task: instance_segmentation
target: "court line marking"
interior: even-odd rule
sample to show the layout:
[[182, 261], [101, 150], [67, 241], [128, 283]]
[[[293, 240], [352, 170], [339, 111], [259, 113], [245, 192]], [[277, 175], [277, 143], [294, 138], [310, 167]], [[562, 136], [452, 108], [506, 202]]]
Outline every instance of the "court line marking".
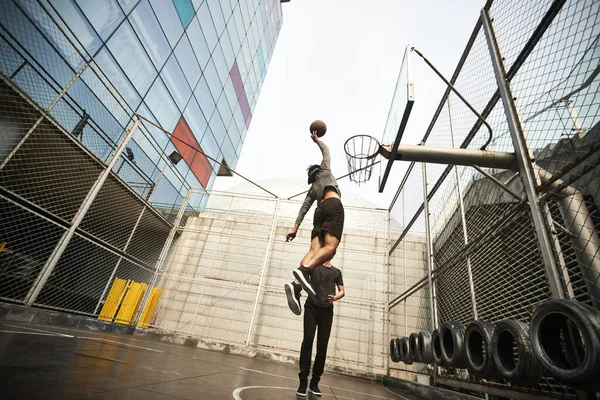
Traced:
[[70, 337], [74, 337], [73, 335], [69, 335], [51, 331], [39, 329], [32, 328], [25, 326], [18, 326], [7, 324], [3, 324], [1, 325], [12, 327], [14, 328], [25, 329], [39, 332], [50, 333], [57, 336]]
[[51, 336], [56, 337], [56, 335], [47, 333], [30, 332], [18, 331], [0, 330], [0, 333], [12, 333], [30, 335], [47, 336]]
[[[233, 398], [236, 400], [243, 400], [240, 394], [243, 391], [247, 389], [270, 389], [289, 390], [294, 391], [294, 395], [295, 394], [297, 389], [288, 387], [266, 386], [246, 386], [244, 387], [240, 387], [235, 389], [232, 394], [233, 394]], [[356, 400], [355, 398], [351, 397], [342, 396], [336, 398], [342, 398], [352, 400]], [[336, 397], [329, 394], [323, 392], [323, 396], [327, 396]]]
[[[323, 385], [324, 387], [326, 386], [332, 389], [341, 390], [350, 392], [362, 395], [385, 400], [394, 400], [394, 399], [373, 394], [366, 393], [344, 388], [328, 385]], [[297, 380], [297, 378], [293, 378], [276, 374], [268, 373], [263, 371], [251, 369], [243, 367], [236, 367], [239, 369], [245, 370], [250, 372], [254, 372], [275, 377], [289, 379], [293, 380]], [[389, 392], [401, 398], [407, 400], [411, 400], [401, 395], [396, 393], [389, 390], [382, 386], [381, 388], [385, 389]], [[346, 396], [341, 396], [344, 397]]]
[[129, 347], [146, 350], [159, 353], [164, 353], [164, 351], [150, 348], [133, 345], [126, 343], [108, 340], [107, 339], [91, 337], [86, 337], [80, 336], [77, 338], [92, 340], [101, 341], [119, 345]]

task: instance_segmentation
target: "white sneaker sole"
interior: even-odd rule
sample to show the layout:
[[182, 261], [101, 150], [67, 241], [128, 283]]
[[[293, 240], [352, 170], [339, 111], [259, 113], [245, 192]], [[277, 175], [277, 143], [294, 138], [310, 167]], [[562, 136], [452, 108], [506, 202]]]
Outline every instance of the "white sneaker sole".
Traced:
[[316, 293], [310, 283], [305, 279], [304, 275], [301, 271], [297, 270], [294, 270], [293, 273], [294, 277], [300, 282], [302, 287], [307, 293], [313, 295], [311, 296], [316, 296]]
[[290, 309], [294, 314], [299, 315], [301, 314], [301, 306], [300, 304], [294, 295], [294, 289], [292, 284], [288, 282], [289, 283], [286, 283], [284, 287], [288, 303], [288, 305]]
[[314, 396], [321, 397], [322, 395], [322, 393], [320, 392], [315, 392], [309, 389], [308, 389]]

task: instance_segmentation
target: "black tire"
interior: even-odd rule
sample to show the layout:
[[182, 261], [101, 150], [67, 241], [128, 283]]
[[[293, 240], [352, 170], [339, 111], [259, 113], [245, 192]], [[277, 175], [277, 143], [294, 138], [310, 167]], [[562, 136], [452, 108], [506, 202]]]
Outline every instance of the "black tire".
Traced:
[[421, 362], [427, 364], [433, 364], [433, 358], [431, 340], [431, 333], [423, 331], [418, 334], [418, 344], [419, 352], [421, 356]]
[[414, 362], [422, 362], [422, 359], [421, 354], [419, 350], [418, 341], [419, 334], [417, 333], [411, 333], [409, 337], [410, 347], [412, 357]]
[[523, 386], [532, 386], [539, 382], [543, 374], [543, 370], [536, 358], [533, 352], [529, 339], [529, 330], [527, 324], [513, 320], [503, 320], [496, 325], [492, 337], [492, 355], [501, 376], [514, 385]]
[[400, 360], [399, 347], [399, 339], [395, 338], [396, 339], [391, 339], [390, 344], [390, 357], [393, 362], [399, 362]]
[[441, 344], [441, 339], [439, 329], [435, 329], [431, 335], [431, 343], [433, 360], [436, 365], [441, 366], [445, 366], [445, 364], [442, 353]]
[[530, 337], [532, 349], [541, 366], [554, 377], [564, 383], [574, 386], [600, 390], [600, 311], [584, 304], [569, 300], [551, 300], [540, 305], [531, 318], [530, 329]]
[[398, 350], [399, 356], [399, 360], [400, 362], [404, 362], [405, 358], [402, 346], [402, 340], [401, 338], [397, 338]]
[[403, 362], [408, 365], [409, 365], [413, 364], [412, 351], [410, 347], [410, 343], [409, 338], [405, 337], [404, 337], [400, 339], [400, 344], [402, 349], [402, 353], [404, 357]]
[[467, 361], [467, 369], [475, 376], [492, 380], [496, 380], [500, 375], [492, 356], [492, 337], [495, 326], [488, 322], [476, 320], [470, 323], [466, 328], [464, 337], [465, 347], [465, 353]]
[[454, 368], [467, 368], [467, 363], [465, 351], [464, 338], [465, 329], [461, 322], [451, 321], [441, 325], [440, 332], [442, 355], [446, 366]]

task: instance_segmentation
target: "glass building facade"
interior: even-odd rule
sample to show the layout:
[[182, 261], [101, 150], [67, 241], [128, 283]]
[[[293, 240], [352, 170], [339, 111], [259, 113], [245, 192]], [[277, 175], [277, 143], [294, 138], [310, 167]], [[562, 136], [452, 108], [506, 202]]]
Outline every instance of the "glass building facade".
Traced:
[[[128, 152], [117, 174], [144, 198], [152, 197], [152, 203], [158, 207], [176, 208], [189, 188], [211, 189], [219, 172], [228, 173], [221, 163], [235, 170], [282, 23], [281, 3], [277, 0], [4, 0], [0, 5], [0, 71], [44, 109], [67, 131], [71, 132], [98, 158], [105, 161], [136, 113], [159, 125], [163, 130], [146, 123], [142, 132], [152, 138], [151, 144], [136, 136], [128, 146]], [[175, 151], [182, 155], [184, 160], [173, 167], [165, 168], [167, 156]], [[194, 199], [192, 206], [202, 208], [206, 199]], [[69, 88], [56, 104], [51, 103], [64, 88]], [[101, 71], [101, 76], [91, 70], [90, 65]]]

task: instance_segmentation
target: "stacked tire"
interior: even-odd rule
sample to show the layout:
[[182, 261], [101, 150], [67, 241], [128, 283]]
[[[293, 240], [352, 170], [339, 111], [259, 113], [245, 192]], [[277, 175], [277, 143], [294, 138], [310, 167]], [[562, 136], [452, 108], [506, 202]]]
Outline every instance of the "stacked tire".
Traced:
[[586, 391], [600, 391], [600, 311], [587, 305], [572, 300], [551, 300], [540, 305], [533, 315], [529, 324], [519, 321], [507, 319], [494, 324], [486, 321], [473, 321], [466, 326], [456, 321], [445, 322], [437, 329], [430, 333], [425, 331], [411, 334], [407, 337], [393, 339], [390, 345], [390, 355], [394, 362], [403, 362], [408, 365], [417, 362], [458, 369], [466, 368], [473, 376], [492, 381], [506, 381], [516, 386], [534, 386], [547, 374], [565, 384]]

